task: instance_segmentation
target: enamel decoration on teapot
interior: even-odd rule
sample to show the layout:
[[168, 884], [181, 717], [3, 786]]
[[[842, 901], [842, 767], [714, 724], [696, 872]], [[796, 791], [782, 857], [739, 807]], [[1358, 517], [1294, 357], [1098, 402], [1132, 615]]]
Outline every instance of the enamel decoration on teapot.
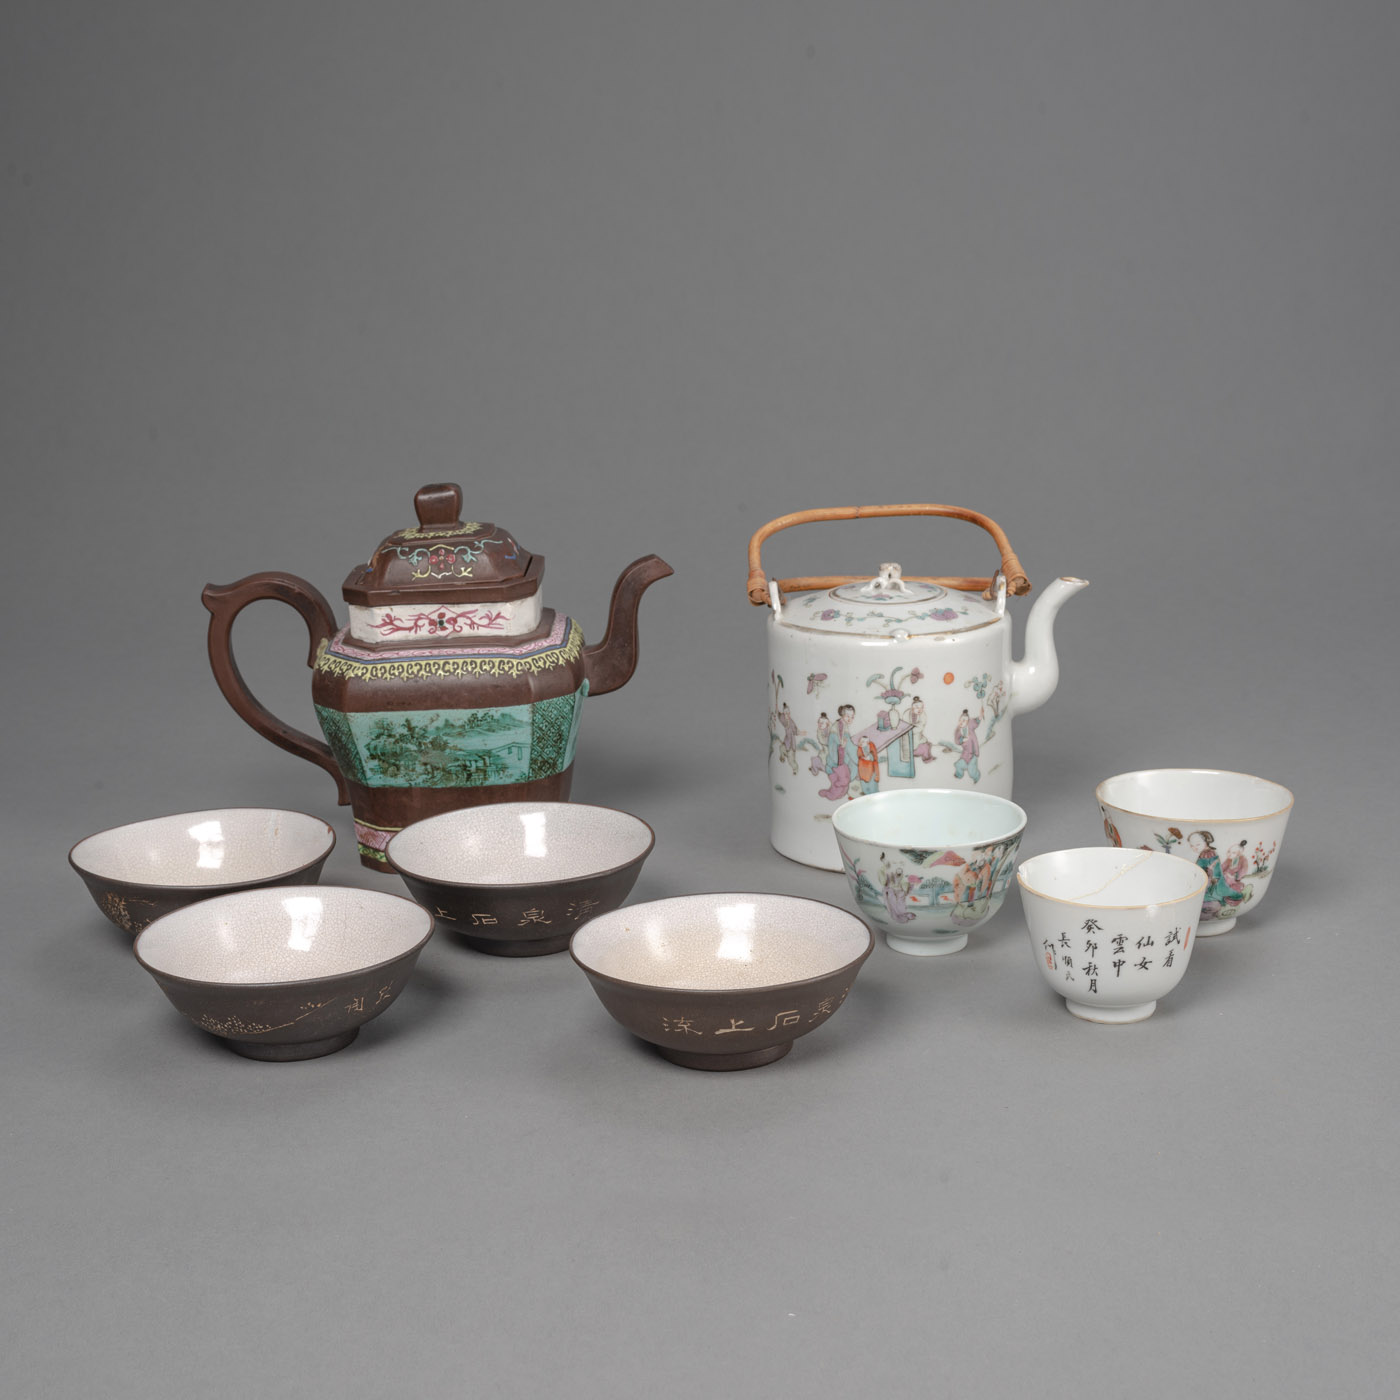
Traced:
[[[209, 653], [216, 680], [232, 707], [251, 727], [274, 743], [326, 769], [336, 781], [341, 804], [351, 803], [361, 859], [369, 868], [388, 871], [384, 848], [403, 826], [441, 812], [488, 802], [568, 799], [582, 699], [624, 686], [636, 667], [636, 614], [643, 591], [674, 571], [655, 554], [637, 560], [622, 573], [613, 590], [608, 629], [602, 643], [587, 647], [576, 621], [541, 605], [542, 555], [528, 553], [501, 526], [464, 520], [459, 485], [423, 486], [414, 499], [419, 525], [390, 534], [342, 586], [350, 624], [338, 629], [327, 601], [312, 585], [288, 573], [257, 573], [230, 585], [207, 585], [201, 596], [210, 614]], [[246, 604], [267, 597], [293, 605], [309, 627], [313, 700], [325, 743], [278, 720], [251, 695], [236, 665], [229, 640], [234, 620]]]
[[[942, 504], [911, 504], [810, 510], [768, 522], [750, 540], [748, 594], [753, 605], [769, 607], [769, 782], [772, 806], [772, 845], [784, 856], [822, 869], [843, 868], [831, 820], [839, 805], [867, 793], [910, 787], [974, 789], [1009, 798], [1012, 792], [1012, 719], [1045, 703], [1059, 681], [1052, 622], [1064, 602], [1087, 583], [1079, 578], [1057, 578], [1036, 602], [1027, 619], [1025, 659], [1014, 662], [1007, 594], [1026, 594], [1031, 586], [1003, 531], [985, 515]], [[777, 531], [808, 522], [904, 515], [940, 515], [975, 523], [991, 535], [1002, 555], [994, 578], [908, 578], [898, 563], [884, 563], [873, 577], [766, 578], [761, 559], [761, 544]]]

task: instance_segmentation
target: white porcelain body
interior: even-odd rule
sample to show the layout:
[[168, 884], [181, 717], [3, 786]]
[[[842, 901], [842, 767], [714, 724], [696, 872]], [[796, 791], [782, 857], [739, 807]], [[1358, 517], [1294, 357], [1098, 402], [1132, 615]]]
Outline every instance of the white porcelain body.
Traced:
[[349, 609], [348, 635], [353, 641], [370, 645], [399, 640], [406, 642], [424, 637], [439, 638], [453, 636], [466, 640], [478, 635], [505, 637], [529, 635], [540, 626], [542, 614], [542, 595], [538, 592], [525, 598], [513, 600], [497, 600], [474, 606], [461, 605], [374, 607], [351, 605]]
[[1205, 769], [1156, 769], [1118, 775], [1099, 784], [1096, 792], [1108, 840], [1115, 846], [1163, 852], [1193, 862], [1206, 874], [1207, 888], [1203, 904], [1201, 937], [1224, 933], [1234, 927], [1237, 918], [1255, 911], [1271, 885], [1293, 801], [1291, 792], [1275, 782], [1245, 774]]
[[1017, 875], [1032, 952], [1047, 984], [1065, 999], [1068, 1010], [1081, 1019], [1111, 1024], [1139, 1021], [1151, 1015], [1158, 1000], [1176, 986], [1188, 967], [1199, 926], [1206, 875], [1163, 854], [1098, 847], [1044, 853], [1022, 863]]
[[862, 598], [863, 585], [788, 594], [768, 613], [769, 784], [772, 810], [771, 843], [790, 859], [824, 869], [843, 869], [832, 825], [833, 811], [843, 803], [874, 792], [957, 787], [1010, 797], [1013, 783], [1012, 718], [1042, 704], [1054, 690], [1059, 675], [1052, 635], [1053, 618], [1066, 599], [1086, 585], [1082, 579], [1058, 579], [1046, 589], [1027, 620], [1025, 660], [1013, 662], [1011, 621], [1005, 610], [1004, 592], [992, 603], [975, 594], [915, 584], [912, 601], [878, 594]]
[[881, 928], [891, 949], [919, 956], [955, 952], [966, 945], [968, 934], [998, 912], [1010, 886], [1027, 814], [1011, 800], [981, 791], [911, 788], [900, 791], [875, 793], [838, 806], [831, 818], [848, 882], [860, 914]]

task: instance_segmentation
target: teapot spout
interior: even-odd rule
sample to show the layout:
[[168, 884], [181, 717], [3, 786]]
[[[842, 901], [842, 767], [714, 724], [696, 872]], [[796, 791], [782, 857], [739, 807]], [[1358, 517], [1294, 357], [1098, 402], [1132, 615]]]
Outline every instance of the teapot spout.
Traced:
[[590, 694], [596, 695], [620, 688], [630, 679], [636, 667], [638, 654], [637, 613], [642, 594], [653, 583], [672, 574], [674, 570], [657, 555], [653, 554], [634, 561], [620, 574], [613, 591], [607, 630], [602, 642], [584, 649], [585, 672]]
[[1036, 709], [1047, 701], [1056, 689], [1059, 677], [1059, 666], [1053, 634], [1055, 616], [1068, 599], [1087, 585], [1088, 580], [1072, 577], [1060, 577], [1048, 586], [1034, 605], [1027, 619], [1024, 658], [1012, 664], [1012, 708], [1017, 715]]

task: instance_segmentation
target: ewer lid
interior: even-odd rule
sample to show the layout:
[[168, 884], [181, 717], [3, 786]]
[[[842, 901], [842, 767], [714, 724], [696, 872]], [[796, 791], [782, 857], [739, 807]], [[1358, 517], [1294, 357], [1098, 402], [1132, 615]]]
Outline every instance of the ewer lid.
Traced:
[[810, 631], [874, 637], [909, 637], [966, 632], [999, 620], [1005, 613], [1006, 583], [1000, 573], [993, 582], [994, 599], [988, 601], [974, 592], [948, 587], [933, 581], [904, 578], [900, 564], [885, 563], [873, 578], [848, 580], [833, 587], [788, 591], [777, 604], [776, 619], [781, 625]]
[[428, 604], [517, 600], [539, 592], [545, 558], [524, 552], [510, 533], [495, 524], [462, 520], [462, 489], [455, 483], [425, 485], [414, 496], [418, 525], [392, 533], [379, 544], [368, 562], [353, 569], [342, 586], [346, 603], [366, 607], [382, 607], [407, 601]]

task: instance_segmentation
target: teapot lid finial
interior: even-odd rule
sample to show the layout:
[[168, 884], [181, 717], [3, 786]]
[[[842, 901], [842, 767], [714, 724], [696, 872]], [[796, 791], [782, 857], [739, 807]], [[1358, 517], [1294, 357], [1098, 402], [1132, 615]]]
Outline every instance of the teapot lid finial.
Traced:
[[461, 514], [463, 495], [460, 485], [453, 483], [438, 483], [423, 486], [415, 493], [414, 504], [420, 527], [425, 529], [435, 527], [462, 526]]

